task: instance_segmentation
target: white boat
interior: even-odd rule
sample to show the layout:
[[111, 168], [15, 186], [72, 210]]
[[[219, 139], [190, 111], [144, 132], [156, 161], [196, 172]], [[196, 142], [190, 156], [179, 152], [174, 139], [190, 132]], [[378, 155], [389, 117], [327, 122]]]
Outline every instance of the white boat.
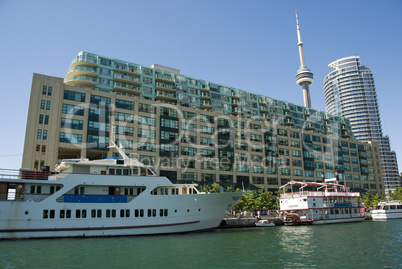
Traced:
[[268, 222], [270, 221], [263, 219], [265, 220], [260, 220], [254, 224], [258, 227], [271, 227], [275, 226], [275, 223], [271, 222]]
[[371, 210], [373, 220], [382, 220], [393, 219], [402, 218], [402, 202], [399, 200], [396, 201], [382, 202], [381, 201], [375, 209]]
[[[292, 181], [279, 188], [285, 192], [280, 194], [280, 207], [285, 225], [312, 224], [324, 224], [363, 221], [365, 219], [364, 204], [359, 202], [360, 193], [356, 192], [350, 192], [350, 188], [338, 184], [336, 179], [326, 179], [325, 183], [301, 182]], [[290, 191], [286, 192], [289, 187]]]
[[196, 188], [196, 184], [174, 184], [165, 177], [156, 176], [149, 166], [145, 166], [135, 159], [130, 159], [120, 148], [116, 147], [123, 159], [107, 159], [91, 161], [87, 159], [71, 160], [65, 160], [58, 167], [64, 172], [52, 173], [45, 171], [29, 171], [21, 170], [16, 174], [11, 174], [9, 169], [0, 176], [0, 239], [35, 238], [113, 236], [180, 233], [211, 230], [218, 226], [224, 217], [242, 197], [243, 193], [239, 192], [211, 193], [201, 193]]

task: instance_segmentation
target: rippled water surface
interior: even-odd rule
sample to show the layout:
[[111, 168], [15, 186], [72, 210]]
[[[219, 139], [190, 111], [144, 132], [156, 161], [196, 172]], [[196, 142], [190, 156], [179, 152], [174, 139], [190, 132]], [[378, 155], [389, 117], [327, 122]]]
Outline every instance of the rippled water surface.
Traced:
[[290, 227], [284, 226], [217, 230], [213, 232], [176, 235], [103, 238], [68, 239], [53, 239], [0, 241], [0, 268], [257, 268], [402, 268], [402, 219], [379, 222], [367, 221], [359, 223]]

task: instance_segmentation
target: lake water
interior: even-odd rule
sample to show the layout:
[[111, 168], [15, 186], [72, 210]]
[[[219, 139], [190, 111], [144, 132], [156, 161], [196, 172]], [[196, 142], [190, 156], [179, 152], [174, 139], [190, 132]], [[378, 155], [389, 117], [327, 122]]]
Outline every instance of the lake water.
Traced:
[[368, 221], [357, 223], [335, 224], [330, 225], [289, 227], [285, 226], [231, 229], [217, 230], [213, 232], [175, 235], [102, 238], [22, 240], [10, 241], [0, 241], [0, 268], [402, 268], [402, 219], [378, 222]]

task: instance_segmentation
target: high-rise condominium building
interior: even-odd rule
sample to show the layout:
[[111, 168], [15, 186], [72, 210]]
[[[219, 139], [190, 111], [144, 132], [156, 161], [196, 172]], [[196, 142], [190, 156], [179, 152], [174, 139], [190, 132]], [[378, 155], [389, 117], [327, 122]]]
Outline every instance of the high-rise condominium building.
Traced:
[[62, 159], [84, 157], [89, 159], [115, 157], [117, 152], [113, 149], [108, 148], [110, 139], [114, 139], [129, 154], [147, 164], [154, 166], [158, 174], [166, 176], [176, 182], [197, 182], [202, 185], [217, 182], [224, 186], [249, 187], [262, 187], [274, 191], [281, 185], [293, 180], [302, 181], [322, 181], [322, 175], [328, 178], [334, 177], [337, 172], [341, 182], [352, 188], [362, 188], [379, 193], [383, 192], [381, 170], [377, 143], [355, 142], [348, 119], [320, 111], [215, 83], [182, 75], [179, 70], [156, 65], [150, 67], [88, 53], [82, 51], [73, 61], [64, 79], [36, 74], [33, 77], [24, 149], [23, 168], [40, 169], [44, 166], [52, 167]]
[[383, 135], [379, 110], [373, 74], [370, 69], [360, 63], [360, 56], [353, 56], [336, 60], [328, 65], [335, 69], [324, 78], [324, 85], [326, 105], [327, 112], [334, 115], [343, 116], [349, 119], [356, 140], [361, 141], [376, 141], [379, 145], [385, 189], [390, 190], [401, 185], [399, 176], [396, 156], [395, 152], [391, 151], [389, 137]]

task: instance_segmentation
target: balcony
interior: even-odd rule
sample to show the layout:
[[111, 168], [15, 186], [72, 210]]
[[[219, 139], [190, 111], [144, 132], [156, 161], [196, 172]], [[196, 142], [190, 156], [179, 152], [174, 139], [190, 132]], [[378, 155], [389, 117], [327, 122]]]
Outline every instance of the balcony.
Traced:
[[261, 98], [259, 98], [259, 105], [261, 106], [265, 106], [266, 104], [265, 100], [264, 100]]
[[291, 121], [292, 117], [292, 114], [291, 116], [290, 111], [284, 111], [284, 118], [286, 119], [290, 119]]
[[210, 100], [211, 98], [209, 92], [201, 92], [201, 100]]
[[85, 66], [93, 67], [97, 67], [97, 58], [81, 55], [83, 56], [78, 56], [77, 58], [73, 60], [70, 66], [71, 67], [80, 66], [84, 65]]
[[270, 120], [270, 117], [268, 113], [262, 113], [261, 115], [261, 119], [264, 120]]
[[64, 83], [68, 85], [72, 85], [76, 86], [76, 85], [80, 86], [95, 87], [97, 84], [97, 78], [86, 76], [70, 76], [72, 77], [67, 77], [64, 79]]
[[349, 131], [345, 130], [347, 131], [341, 130], [341, 136], [342, 138], [346, 138], [346, 139], [350, 138], [350, 136]]
[[305, 122], [305, 130], [310, 131], [314, 131], [315, 129], [314, 124], [313, 123], [309, 123]]
[[293, 127], [294, 125], [294, 124], [291, 118], [288, 118], [284, 120], [284, 125], [289, 127]]
[[135, 95], [139, 96], [138, 95], [142, 94], [142, 91], [140, 87], [138, 86], [131, 85], [123, 83], [115, 82], [114, 81], [113, 87], [113, 91], [118, 92], [126, 93]]
[[159, 91], [163, 91], [171, 93], [175, 93], [176, 91], [174, 84], [171, 84], [160, 81], [159, 81], [155, 83], [155, 90]]
[[202, 92], [210, 92], [210, 90], [207, 85], [201, 85], [200, 90]]
[[141, 74], [140, 67], [134, 66], [128, 66], [128, 67], [124, 65], [116, 65], [114, 69], [115, 72], [125, 73], [126, 74], [136, 76], [140, 76]]
[[268, 108], [265, 106], [260, 106], [260, 112], [265, 113], [269, 112], [268, 111]]
[[233, 115], [237, 116], [242, 114], [242, 112], [240, 108], [238, 107], [234, 107], [232, 111], [232, 115]]
[[177, 101], [176, 93], [169, 93], [162, 91], [157, 91], [156, 93], [155, 100], [164, 100], [168, 101], [173, 102]]
[[122, 74], [117, 72], [115, 73], [114, 74], [114, 79], [112, 79], [116, 82], [125, 83], [137, 86], [140, 86], [142, 82], [141, 83], [141, 78], [136, 76], [126, 75], [128, 74]]
[[201, 102], [201, 104], [200, 108], [203, 109], [211, 109], [212, 107], [212, 105], [210, 101], [205, 100]]
[[95, 77], [97, 76], [97, 72], [96, 68], [87, 66], [74, 66], [76, 67], [71, 67], [68, 71], [66, 77], [79, 76], [86, 76]]
[[232, 99], [240, 99], [240, 95], [238, 93], [232, 92]]
[[241, 105], [239, 100], [235, 99], [233, 100], [232, 101], [232, 107], [240, 107]]
[[334, 133], [332, 129], [331, 125], [327, 124], [325, 125], [326, 133], [331, 135], [332, 134]]
[[160, 74], [156, 74], [155, 77], [155, 81], [159, 81], [167, 83], [173, 83], [175, 82], [173, 77], [169, 75]]

